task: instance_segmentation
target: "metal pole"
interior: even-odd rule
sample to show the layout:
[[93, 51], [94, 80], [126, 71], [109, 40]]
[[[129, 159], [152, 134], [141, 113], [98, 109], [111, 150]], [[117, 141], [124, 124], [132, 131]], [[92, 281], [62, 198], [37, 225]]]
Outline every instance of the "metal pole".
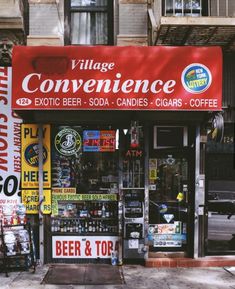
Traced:
[[226, 17], [230, 16], [229, 15], [228, 1], [229, 0], [226, 0]]
[[199, 240], [199, 229], [198, 210], [199, 202], [198, 198], [199, 192], [199, 184], [200, 164], [200, 127], [201, 126], [197, 125], [196, 130], [195, 149], [195, 199], [194, 218], [194, 258], [198, 258]]
[[145, 242], [144, 253], [144, 259], [147, 259], [148, 257], [149, 249], [147, 245], [147, 240], [149, 221], [149, 128], [146, 123], [145, 125], [144, 123], [144, 137], [145, 141], [144, 148], [145, 153], [144, 160], [144, 177], [145, 179], [144, 184], [145, 188], [144, 195], [144, 234]]
[[[41, 124], [39, 124], [38, 131], [39, 132], [38, 135], [39, 141], [38, 139], [39, 153], [39, 203], [40, 205], [43, 200], [43, 125]], [[40, 209], [39, 210], [39, 252], [40, 260], [41, 264], [44, 264], [44, 222], [42, 213]]]
[[201, 136], [200, 127], [201, 126], [197, 125], [196, 130], [195, 153], [195, 200], [194, 217], [195, 215], [194, 222], [194, 258], [200, 257], [204, 255], [204, 237], [205, 231], [204, 227], [205, 219], [205, 175], [204, 161], [205, 155], [203, 155], [205, 149], [201, 143]]
[[211, 16], [211, 5], [210, 0], [208, 0], [208, 16]]

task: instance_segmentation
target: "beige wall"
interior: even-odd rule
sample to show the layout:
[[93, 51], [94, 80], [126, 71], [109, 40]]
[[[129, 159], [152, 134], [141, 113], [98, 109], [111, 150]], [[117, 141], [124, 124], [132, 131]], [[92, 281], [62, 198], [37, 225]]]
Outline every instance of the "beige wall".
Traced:
[[64, 1], [48, 0], [29, 0], [29, 35], [27, 38], [27, 45], [33, 46], [36, 45], [53, 45], [60, 46], [64, 44]]
[[119, 0], [119, 32], [117, 36], [117, 45], [120, 46], [131, 45], [140, 46], [147, 45], [147, 1], [141, 0]]

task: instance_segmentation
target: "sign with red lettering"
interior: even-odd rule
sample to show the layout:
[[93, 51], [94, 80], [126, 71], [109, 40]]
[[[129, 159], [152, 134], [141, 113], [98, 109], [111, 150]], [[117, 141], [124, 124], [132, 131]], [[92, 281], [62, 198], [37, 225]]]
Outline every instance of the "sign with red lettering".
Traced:
[[20, 128], [21, 126], [22, 120], [17, 114], [13, 112], [11, 108], [12, 78], [12, 67], [0, 67], [0, 215], [3, 207], [15, 206], [21, 202], [20, 174], [21, 170], [21, 132]]
[[71, 109], [78, 110], [211, 110], [217, 111], [222, 109], [222, 53], [220, 47], [166, 47], [162, 46], [150, 47], [113, 47], [107, 46], [85, 47], [34, 47], [16, 46], [13, 50], [13, 95], [12, 108], [16, 110], [42, 110], [46, 109], [61, 110]]
[[52, 236], [52, 258], [111, 258], [111, 252], [118, 249], [118, 236], [88, 236], [90, 237], [82, 236]]

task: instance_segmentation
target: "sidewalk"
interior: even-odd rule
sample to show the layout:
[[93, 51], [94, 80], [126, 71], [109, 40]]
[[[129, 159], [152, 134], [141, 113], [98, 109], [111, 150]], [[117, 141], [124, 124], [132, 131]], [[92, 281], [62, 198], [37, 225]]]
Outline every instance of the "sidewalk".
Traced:
[[76, 289], [235, 289], [235, 267], [231, 267], [225, 268], [221, 267], [205, 268], [149, 268], [138, 265], [126, 265], [122, 267], [125, 283], [122, 285], [77, 285], [50, 285], [40, 284], [42, 281], [48, 269], [48, 266], [38, 266], [34, 275], [31, 271], [27, 272], [10, 272], [8, 279], [4, 273], [0, 273], [0, 288], [3, 289]]

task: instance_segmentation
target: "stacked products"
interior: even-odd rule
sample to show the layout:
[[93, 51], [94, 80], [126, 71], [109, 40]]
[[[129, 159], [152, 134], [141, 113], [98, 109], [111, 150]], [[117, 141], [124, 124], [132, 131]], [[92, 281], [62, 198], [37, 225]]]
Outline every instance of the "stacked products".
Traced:
[[7, 226], [16, 225], [22, 224], [22, 225], [26, 223], [26, 209], [24, 205], [23, 204], [19, 204], [17, 205], [5, 205], [4, 207], [0, 207], [0, 221], [1, 221], [3, 225]]
[[2, 226], [3, 239], [5, 246], [6, 256], [13, 256], [19, 254], [28, 254], [30, 251], [30, 242], [28, 230], [24, 229], [24, 225], [26, 224], [26, 214], [25, 216], [26, 210], [24, 204], [18, 204], [16, 205], [6, 205], [0, 208], [0, 219]]

